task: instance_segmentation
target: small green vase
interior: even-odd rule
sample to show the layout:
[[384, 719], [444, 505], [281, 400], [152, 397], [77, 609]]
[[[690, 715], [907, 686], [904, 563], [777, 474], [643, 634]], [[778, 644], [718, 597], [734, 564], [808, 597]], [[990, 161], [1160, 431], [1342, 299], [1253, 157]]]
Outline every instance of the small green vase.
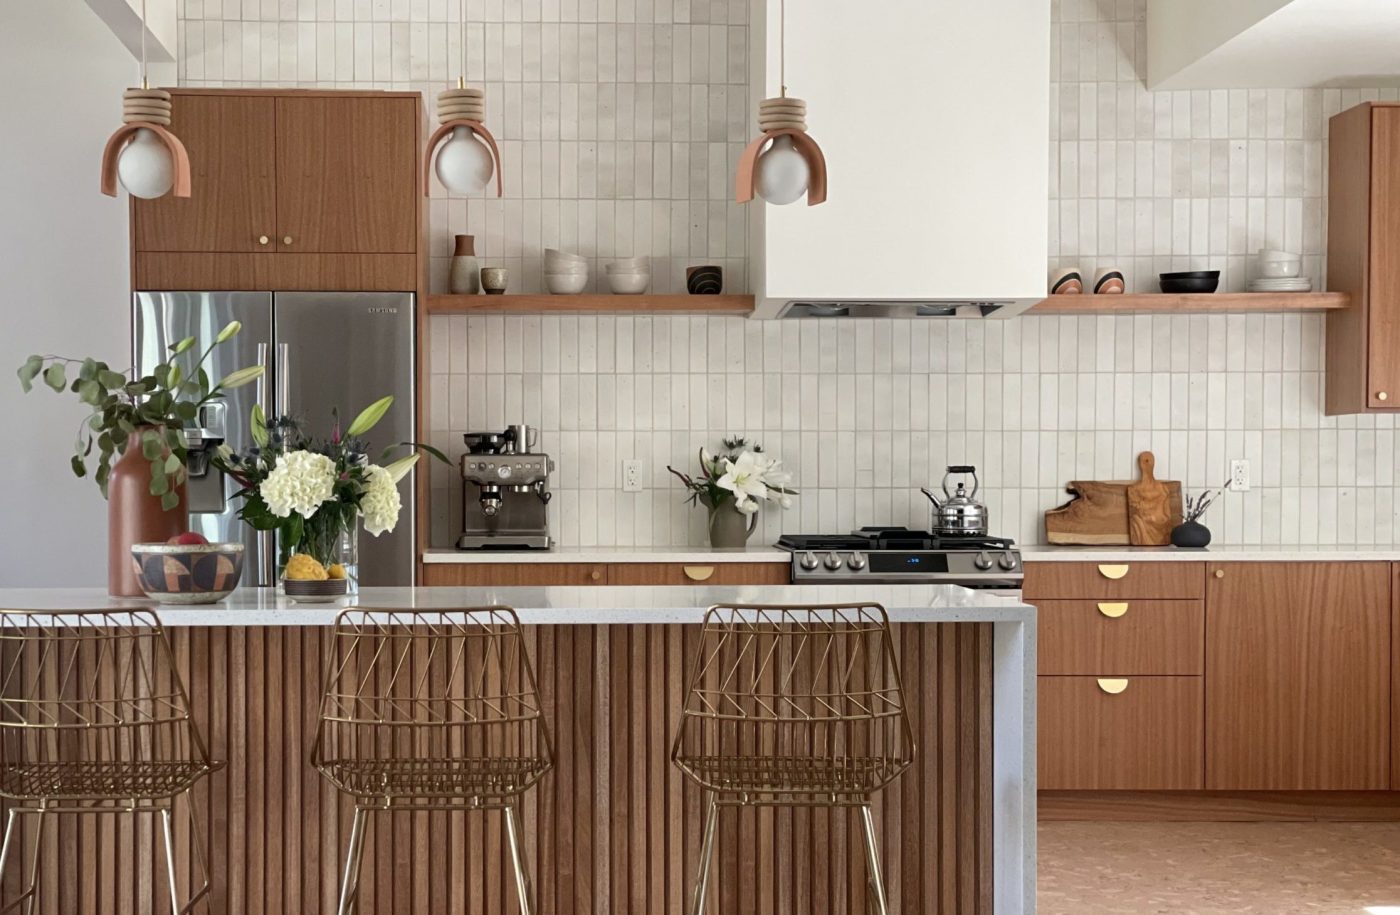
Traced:
[[708, 529], [711, 547], [717, 549], [733, 549], [745, 547], [748, 539], [756, 527], [757, 513], [746, 515], [738, 511], [731, 501], [727, 501], [709, 510]]

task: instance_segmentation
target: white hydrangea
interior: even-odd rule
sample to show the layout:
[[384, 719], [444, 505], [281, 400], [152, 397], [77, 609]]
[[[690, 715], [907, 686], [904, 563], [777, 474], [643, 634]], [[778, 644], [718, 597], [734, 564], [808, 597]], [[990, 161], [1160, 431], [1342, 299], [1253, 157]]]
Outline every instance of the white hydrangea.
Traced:
[[376, 537], [396, 527], [401, 509], [401, 500], [397, 485], [391, 472], [382, 467], [371, 465], [367, 470], [367, 484], [360, 505], [364, 520], [365, 531]]
[[259, 487], [259, 492], [271, 511], [279, 517], [287, 517], [294, 512], [304, 518], [311, 518], [321, 505], [332, 497], [336, 473], [335, 464], [328, 456], [306, 451], [294, 451], [280, 456], [276, 465]]

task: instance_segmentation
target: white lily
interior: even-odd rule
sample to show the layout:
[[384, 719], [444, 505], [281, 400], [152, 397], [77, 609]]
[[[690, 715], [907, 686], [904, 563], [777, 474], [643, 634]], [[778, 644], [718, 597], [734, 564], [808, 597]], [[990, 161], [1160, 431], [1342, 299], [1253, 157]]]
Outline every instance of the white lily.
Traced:
[[397, 484], [404, 478], [419, 459], [420, 454], [414, 453], [391, 463], [383, 468], [388, 471], [393, 482]]
[[[750, 499], [765, 500], [769, 498], [768, 489], [762, 478], [762, 474], [766, 467], [766, 461], [760, 458], [752, 452], [745, 451], [735, 460], [724, 459], [725, 472], [716, 482], [717, 486], [735, 493], [737, 507], [744, 512], [744, 504]], [[756, 504], [753, 510], [757, 510]]]

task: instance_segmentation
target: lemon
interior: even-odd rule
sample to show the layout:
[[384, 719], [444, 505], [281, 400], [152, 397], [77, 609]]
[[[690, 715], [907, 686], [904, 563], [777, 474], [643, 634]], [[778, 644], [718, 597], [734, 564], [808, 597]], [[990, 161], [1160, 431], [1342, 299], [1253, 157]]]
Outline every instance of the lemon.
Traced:
[[287, 565], [284, 577], [291, 580], [327, 580], [329, 576], [325, 567], [313, 557], [307, 554], [297, 554], [292, 556]]
[[339, 563], [334, 563], [327, 570], [328, 579], [341, 580], [346, 579], [347, 575], [345, 567]]

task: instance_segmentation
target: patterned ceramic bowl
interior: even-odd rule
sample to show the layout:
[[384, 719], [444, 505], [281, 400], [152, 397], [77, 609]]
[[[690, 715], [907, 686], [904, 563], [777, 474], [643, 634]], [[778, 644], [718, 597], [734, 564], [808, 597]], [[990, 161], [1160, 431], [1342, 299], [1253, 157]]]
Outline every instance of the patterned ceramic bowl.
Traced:
[[138, 583], [149, 597], [166, 604], [203, 604], [216, 602], [229, 595], [239, 582], [244, 562], [244, 543], [216, 543], [197, 545], [185, 545], [158, 543], [133, 544], [131, 550]]

